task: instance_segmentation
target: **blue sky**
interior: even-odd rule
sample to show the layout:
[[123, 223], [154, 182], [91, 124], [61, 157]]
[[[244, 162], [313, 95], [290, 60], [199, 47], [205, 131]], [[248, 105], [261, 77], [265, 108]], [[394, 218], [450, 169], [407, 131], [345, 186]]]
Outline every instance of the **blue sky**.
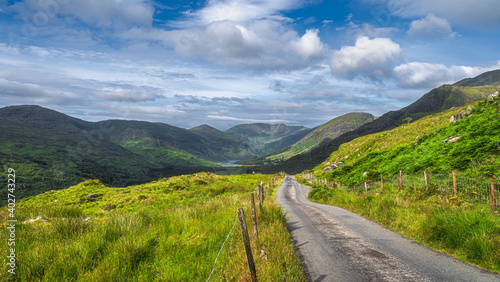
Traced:
[[38, 104], [85, 120], [130, 119], [160, 122], [187, 128], [206, 123], [222, 130], [238, 124], [260, 122], [294, 125], [317, 126], [337, 116], [350, 112], [367, 112], [377, 115], [406, 106], [433, 88], [445, 83], [450, 83], [491, 70], [500, 68], [500, 16], [500, 2], [496, 0], [419, 0], [356, 0], [352, 1], [290, 0], [220, 0], [196, 1], [104, 0], [34, 0], [16, 1], [0, 0], [0, 107], [24, 104]]

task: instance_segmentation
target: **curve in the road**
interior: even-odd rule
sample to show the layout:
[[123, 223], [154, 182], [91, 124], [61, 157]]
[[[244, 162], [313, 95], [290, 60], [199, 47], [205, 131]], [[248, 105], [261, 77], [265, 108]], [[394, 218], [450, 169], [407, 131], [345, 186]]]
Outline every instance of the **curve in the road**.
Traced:
[[451, 281], [500, 281], [500, 276], [463, 262], [423, 246], [358, 215], [337, 207], [318, 204], [308, 200], [307, 195], [312, 188], [300, 184], [291, 176], [286, 176], [282, 185], [276, 190], [276, 200], [288, 214], [287, 221], [290, 231], [303, 265], [310, 280], [315, 282], [338, 281]]

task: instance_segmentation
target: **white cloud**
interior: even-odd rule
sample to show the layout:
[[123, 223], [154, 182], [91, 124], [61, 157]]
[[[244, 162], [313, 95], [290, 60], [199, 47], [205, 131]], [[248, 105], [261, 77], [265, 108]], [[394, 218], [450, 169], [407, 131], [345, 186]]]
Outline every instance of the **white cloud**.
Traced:
[[409, 29], [407, 33], [410, 37], [417, 38], [434, 37], [438, 38], [440, 37], [444, 37], [452, 33], [452, 29], [450, 25], [446, 19], [437, 17], [431, 13], [424, 18], [412, 21]]
[[291, 28], [284, 25], [280, 22], [269, 20], [260, 20], [242, 24], [226, 21], [214, 22], [204, 27], [168, 31], [156, 29], [145, 29], [135, 28], [121, 34], [123, 38], [161, 41], [180, 55], [186, 58], [202, 59], [220, 65], [228, 65], [243, 69], [261, 70], [290, 69], [305, 67], [325, 57], [327, 47], [321, 41], [317, 29], [307, 30], [305, 34], [301, 36]]
[[474, 77], [482, 73], [500, 68], [500, 61], [495, 65], [486, 67], [452, 66], [448, 67], [442, 64], [436, 64], [420, 62], [413, 62], [400, 65], [394, 68], [394, 76], [398, 82], [399, 86], [409, 88], [429, 88], [436, 87], [443, 84], [450, 83], [454, 83], [465, 78]]
[[210, 61], [217, 62], [223, 64], [237, 62], [243, 59], [248, 59], [257, 58], [261, 52], [261, 43], [259, 38], [251, 31], [240, 25], [236, 25], [229, 22], [213, 22], [204, 29], [186, 30], [172, 32], [172, 35], [177, 35], [177, 38], [173, 37], [176, 52], [181, 55], [189, 57], [199, 57], [204, 58]]
[[[297, 0], [211, 0], [206, 7], [200, 10], [188, 13], [191, 18], [195, 20], [196, 24], [205, 25], [219, 21], [246, 22], [254, 20], [267, 19], [281, 20], [286, 19], [280, 15], [281, 11], [294, 9], [300, 7], [301, 1]], [[187, 22], [182, 23], [189, 25], [191, 24]]]
[[318, 29], [313, 29], [311, 30], [307, 30], [305, 34], [301, 38], [296, 41], [291, 43], [296, 52], [301, 55], [305, 59], [312, 57], [319, 57], [323, 55], [325, 51], [324, 45], [318, 35], [319, 31]]
[[389, 76], [391, 72], [393, 63], [402, 57], [403, 52], [399, 45], [388, 38], [378, 38], [370, 39], [367, 37], [359, 36], [354, 46], [344, 46], [339, 50], [335, 51], [330, 64], [332, 73], [337, 76], [351, 79], [357, 76], [367, 76], [373, 79], [377, 79]]

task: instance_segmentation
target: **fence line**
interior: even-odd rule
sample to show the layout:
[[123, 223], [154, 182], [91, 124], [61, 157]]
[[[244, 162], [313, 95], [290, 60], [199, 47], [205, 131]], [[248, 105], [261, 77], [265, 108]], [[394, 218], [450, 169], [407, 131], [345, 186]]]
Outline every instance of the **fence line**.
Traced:
[[438, 192], [439, 194], [448, 198], [458, 200], [458, 198], [467, 202], [475, 204], [491, 204], [494, 211], [495, 207], [500, 205], [500, 204], [495, 202], [495, 194], [500, 186], [500, 179], [488, 181], [479, 180], [459, 175], [454, 172], [450, 174], [441, 173], [437, 174], [429, 174], [425, 173], [416, 175], [404, 174], [400, 173], [392, 177], [381, 176], [378, 181], [367, 180], [357, 185], [350, 186], [328, 180], [315, 177], [313, 174], [303, 173], [303, 177], [313, 183], [331, 188], [337, 187], [346, 191], [359, 192], [367, 192], [379, 189], [387, 189], [388, 186], [396, 187], [401, 190], [410, 189], [417, 191], [432, 189]]
[[[236, 213], [235, 218], [235, 220], [233, 226], [230, 231], [223, 243], [216, 257], [214, 262], [214, 266], [207, 280], [205, 281], [209, 282], [216, 268], [218, 258], [224, 248], [226, 242], [234, 230], [236, 223], [238, 220], [238, 213]], [[248, 198], [244, 207], [247, 209], [251, 201], [251, 195], [257, 191], [261, 194], [262, 194], [261, 197], [263, 197], [265, 193], [264, 184], [261, 182], [259, 186], [258, 184], [256, 189], [254, 189], [250, 194], [249, 192]], [[266, 184], [268, 188], [268, 189], [273, 188], [280, 179], [276, 177], [276, 174], [275, 176], [271, 181], [271, 182]], [[263, 187], [260, 189], [258, 188]]]

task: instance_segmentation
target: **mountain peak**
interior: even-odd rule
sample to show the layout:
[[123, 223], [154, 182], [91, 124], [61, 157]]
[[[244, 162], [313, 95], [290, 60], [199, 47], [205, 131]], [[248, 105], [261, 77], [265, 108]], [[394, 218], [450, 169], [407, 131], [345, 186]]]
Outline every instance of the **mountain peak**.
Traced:
[[221, 131], [211, 126], [206, 124], [203, 124], [196, 127], [194, 127], [188, 130], [192, 131], [201, 132], [207, 132], [205, 133], [212, 132], [221, 132]]
[[17, 105], [15, 106], [11, 106], [5, 107], [0, 109], [0, 118], [10, 120], [17, 121], [34, 123], [38, 124], [42, 126], [51, 126], [55, 124], [64, 124], [77, 127], [83, 129], [89, 129], [93, 126], [92, 123], [81, 120], [53, 110], [36, 105]]

